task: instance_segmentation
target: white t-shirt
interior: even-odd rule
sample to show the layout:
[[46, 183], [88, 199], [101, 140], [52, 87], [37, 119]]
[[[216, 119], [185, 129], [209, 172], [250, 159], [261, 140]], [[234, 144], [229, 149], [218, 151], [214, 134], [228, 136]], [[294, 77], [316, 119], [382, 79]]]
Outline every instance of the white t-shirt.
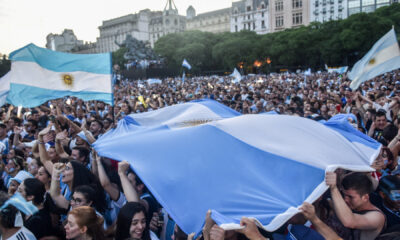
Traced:
[[[8, 238], [4, 240], [36, 240], [36, 238], [33, 233], [26, 228], [25, 227], [21, 227], [20, 230], [15, 233], [15, 234]], [[0, 238], [0, 240], [3, 240], [3, 239], [2, 235]]]

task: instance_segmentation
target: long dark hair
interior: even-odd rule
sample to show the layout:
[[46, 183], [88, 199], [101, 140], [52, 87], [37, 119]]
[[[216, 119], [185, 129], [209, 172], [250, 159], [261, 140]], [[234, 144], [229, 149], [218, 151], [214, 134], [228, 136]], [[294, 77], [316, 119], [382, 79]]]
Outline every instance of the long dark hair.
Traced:
[[105, 211], [107, 207], [106, 202], [107, 201], [102, 201], [98, 202], [98, 200], [96, 197], [97, 195], [95, 190], [96, 186], [92, 184], [93, 185], [81, 185], [75, 188], [74, 193], [81, 193], [86, 199], [89, 203], [91, 201], [93, 205], [92, 206], [99, 212], [104, 214]]
[[[137, 213], [143, 212], [147, 220], [146, 210], [144, 206], [140, 203], [136, 202], [128, 202], [121, 208], [118, 215], [115, 240], [124, 240], [128, 238], [130, 238], [130, 228], [134, 215]], [[149, 225], [147, 223], [142, 236], [142, 240], [151, 240], [150, 235]]]
[[107, 207], [106, 198], [104, 191], [104, 190], [96, 176], [89, 171], [85, 166], [80, 163], [76, 161], [70, 161], [72, 167], [74, 172], [71, 191], [74, 192], [77, 187], [80, 186], [85, 185], [89, 185], [94, 188], [95, 192], [95, 196], [94, 197], [96, 204], [96, 210], [103, 214], [104, 214], [105, 211]]

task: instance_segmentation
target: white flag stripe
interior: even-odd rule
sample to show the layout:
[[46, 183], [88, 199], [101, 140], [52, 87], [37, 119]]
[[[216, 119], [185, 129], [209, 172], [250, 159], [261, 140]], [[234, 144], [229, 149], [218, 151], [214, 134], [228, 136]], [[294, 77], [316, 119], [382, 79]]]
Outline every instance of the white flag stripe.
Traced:
[[[400, 50], [398, 44], [396, 43], [386, 48], [379, 52], [374, 56], [366, 66], [363, 71], [363, 73], [369, 71], [380, 64], [385, 64], [385, 62], [393, 58], [393, 55], [397, 55], [400, 56]], [[373, 61], [372, 63], [371, 61], [372, 59]]]
[[[25, 62], [17, 61], [12, 63], [12, 83], [26, 85], [30, 86], [55, 90], [86, 91], [90, 92], [98, 92], [111, 93], [111, 82], [110, 75], [103, 74], [99, 74], [83, 72], [56, 72], [43, 68], [34, 62]], [[73, 76], [72, 84], [70, 85], [65, 84], [63, 80], [63, 74], [67, 74]], [[93, 89], [93, 85], [94, 81], [96, 85], [95, 91], [91, 89]], [[29, 70], [29, 74], [27, 74], [28, 68]]]
[[[354, 165], [368, 165], [369, 163], [364, 160], [369, 158], [360, 149], [347, 143], [343, 136], [319, 123], [309, 119], [299, 117], [278, 115], [266, 116], [251, 115], [249, 116], [242, 116], [211, 123], [210, 124], [215, 126], [225, 132], [244, 142], [261, 150], [290, 159], [294, 159], [318, 168], [324, 168], [328, 165], [332, 165], [343, 164], [347, 162], [353, 162]], [[233, 127], [238, 122], [243, 121], [244, 117], [246, 119], [248, 128], [237, 129]], [[324, 152], [324, 155], [330, 155], [336, 161], [332, 162], [326, 162], [325, 157], [321, 155], [316, 155], [315, 152]], [[280, 124], [287, 126], [292, 125], [290, 131], [280, 128], [275, 128]], [[335, 142], [332, 146], [324, 144], [328, 135], [331, 143]], [[309, 150], [314, 149], [314, 151], [306, 152], [302, 151], [306, 142]], [[377, 151], [364, 146], [363, 147], [368, 150], [369, 154]], [[274, 139], [274, 141], [265, 141], [265, 138]], [[346, 153], [336, 151], [340, 149], [347, 151]], [[305, 129], [312, 129], [306, 135]], [[368, 171], [373, 170], [368, 168], [363, 170]], [[296, 128], [299, 124], [303, 128]], [[263, 117], [263, 121], [258, 121]], [[294, 139], [293, 136], [299, 136]], [[317, 133], [325, 133], [322, 135]]]

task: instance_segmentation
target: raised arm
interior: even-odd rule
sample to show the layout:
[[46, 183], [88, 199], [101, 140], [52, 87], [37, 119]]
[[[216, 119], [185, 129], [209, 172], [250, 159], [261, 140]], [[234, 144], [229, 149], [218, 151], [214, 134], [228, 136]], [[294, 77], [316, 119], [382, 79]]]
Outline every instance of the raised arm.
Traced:
[[38, 143], [39, 153], [40, 159], [47, 171], [51, 174], [52, 174], [53, 169], [53, 165], [52, 163], [45, 147], [44, 136], [49, 133], [49, 132], [51, 128], [51, 124], [48, 125], [50, 126], [48, 126], [40, 132], [39, 131], [38, 139]]
[[330, 190], [333, 202], [334, 209], [337, 216], [341, 222], [345, 227], [353, 229], [368, 230], [373, 230], [377, 228], [380, 224], [380, 222], [384, 222], [384, 216], [377, 212], [369, 212], [362, 215], [354, 213], [352, 211], [346, 203], [343, 198], [337, 186], [336, 181], [337, 177], [336, 173], [332, 172], [326, 172], [326, 183], [330, 188]]
[[112, 200], [117, 201], [119, 198], [120, 192], [117, 186], [111, 183], [106, 173], [100, 158], [97, 154], [97, 153], [94, 154], [95, 158], [95, 161], [97, 166], [99, 179], [100, 179], [100, 182], [105, 191], [109, 194]]
[[52, 172], [51, 182], [50, 189], [50, 195], [57, 206], [64, 209], [68, 209], [69, 205], [69, 201], [62, 195], [61, 196], [60, 187], [60, 178], [61, 174], [65, 167], [65, 164], [61, 163], [55, 163]]
[[393, 108], [399, 103], [400, 99], [398, 96], [397, 96], [393, 97], [393, 98], [389, 104], [389, 109], [392, 109]]
[[64, 130], [64, 131], [57, 133], [55, 141], [55, 148], [58, 155], [62, 158], [69, 158], [69, 155], [65, 152], [62, 144], [60, 143], [67, 138], [67, 130]]
[[139, 202], [140, 199], [136, 190], [132, 185], [129, 180], [126, 174], [126, 173], [129, 169], [129, 163], [125, 161], [123, 161], [118, 163], [118, 172], [121, 182], [122, 188], [128, 202]]
[[361, 96], [360, 92], [356, 92], [354, 97], [353, 100], [355, 101], [356, 105], [356, 107], [359, 111], [362, 119], [364, 123], [366, 122], [364, 118], [366, 112], [361, 103], [360, 98], [360, 94]]
[[7, 111], [6, 117], [5, 117], [4, 121], [7, 122], [11, 117], [11, 113], [14, 108], [14, 106], [12, 105], [10, 105]]
[[304, 202], [300, 209], [305, 217], [312, 223], [315, 228], [315, 230], [319, 233], [327, 240], [337, 240], [341, 239], [331, 228], [319, 219], [315, 212], [315, 209], [313, 205], [306, 202]]
[[359, 93], [359, 97], [363, 100], [372, 105], [373, 105], [374, 102], [368, 98], [360, 94]]
[[13, 144], [14, 146], [18, 146], [20, 143], [20, 135], [22, 131], [22, 127], [14, 126], [14, 133]]

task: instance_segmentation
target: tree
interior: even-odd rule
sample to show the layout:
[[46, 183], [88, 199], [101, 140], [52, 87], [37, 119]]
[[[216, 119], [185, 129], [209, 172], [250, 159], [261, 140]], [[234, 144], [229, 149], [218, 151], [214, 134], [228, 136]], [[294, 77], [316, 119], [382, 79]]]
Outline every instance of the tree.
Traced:
[[116, 65], [115, 64], [119, 65], [121, 69], [125, 68], [125, 63], [127, 63], [127, 61], [124, 57], [124, 55], [127, 51], [128, 50], [124, 47], [121, 47], [116, 51], [112, 53], [112, 65]]

